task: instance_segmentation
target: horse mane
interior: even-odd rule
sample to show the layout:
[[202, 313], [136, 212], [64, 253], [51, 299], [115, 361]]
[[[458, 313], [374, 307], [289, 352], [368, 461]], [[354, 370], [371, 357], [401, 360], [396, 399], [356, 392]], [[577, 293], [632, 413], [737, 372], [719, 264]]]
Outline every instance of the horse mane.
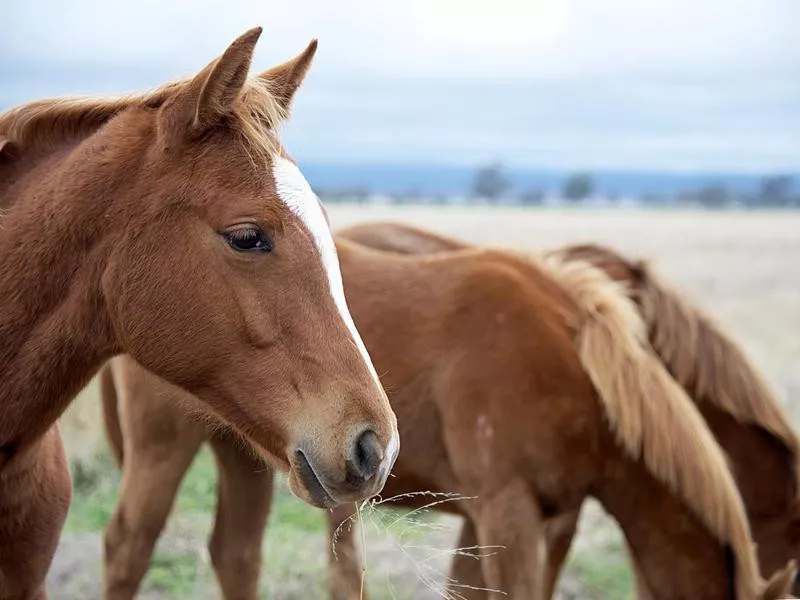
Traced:
[[740, 345], [731, 339], [711, 317], [691, 302], [675, 288], [664, 282], [645, 261], [630, 262], [611, 249], [589, 245], [569, 247], [560, 251], [570, 260], [576, 257], [601, 267], [616, 263], [632, 274], [634, 280], [630, 292], [636, 302], [649, 330], [649, 341], [674, 378], [681, 384], [695, 402], [708, 404], [729, 415], [741, 424], [759, 427], [785, 447], [792, 459], [793, 467], [792, 477], [796, 497], [800, 492], [800, 442], [781, 403], [772, 389], [745, 354]]
[[585, 261], [568, 260], [556, 253], [544, 256], [543, 262], [548, 271], [573, 299], [579, 308], [581, 321], [577, 326], [577, 344], [580, 360], [593, 382], [618, 443], [635, 460], [641, 461], [650, 473], [685, 503], [698, 519], [722, 543], [734, 552], [737, 598], [753, 598], [763, 592], [764, 585], [760, 576], [743, 503], [723, 454], [697, 408], [680, 385], [671, 377], [648, 343], [646, 326], [624, 283], [614, 281], [602, 270]]
[[[185, 80], [169, 83], [146, 93], [113, 98], [87, 97], [70, 98], [66, 97], [37, 100], [11, 109], [0, 115], [0, 136], [24, 148], [39, 146], [51, 147], [92, 134], [117, 115], [131, 108], [156, 109], [163, 105], [165, 101], [183, 89], [191, 80]], [[280, 153], [280, 146], [275, 136], [278, 126], [288, 117], [286, 109], [282, 107], [270, 89], [270, 81], [254, 76], [247, 81], [233, 106], [229, 121], [231, 125], [254, 150], [270, 155]]]
[[641, 265], [641, 290], [638, 294], [642, 313], [650, 328], [650, 342], [675, 378], [696, 400], [707, 402], [742, 423], [760, 427], [777, 439], [789, 452], [794, 464], [793, 474], [796, 494], [800, 480], [798, 468], [800, 453], [800, 442], [790, 423], [784, 408], [771, 388], [747, 357], [740, 346], [726, 335], [712, 318], [693, 305], [676, 290], [669, 287], [645, 265]]
[[[627, 292], [637, 304], [648, 331], [649, 342], [671, 374], [698, 404], [706, 402], [745, 425], [758, 427], [770, 435], [787, 450], [793, 461], [792, 477], [796, 496], [800, 496], [800, 442], [779, 399], [742, 350], [713, 320], [674, 288], [664, 283], [644, 261], [629, 261], [610, 248], [593, 244], [571, 245], [545, 254], [558, 262], [584, 261], [603, 269], [614, 279], [623, 279], [629, 282]], [[371, 247], [409, 254], [424, 254], [467, 247], [463, 243], [416, 227], [388, 222], [352, 226], [338, 232], [343, 236]]]

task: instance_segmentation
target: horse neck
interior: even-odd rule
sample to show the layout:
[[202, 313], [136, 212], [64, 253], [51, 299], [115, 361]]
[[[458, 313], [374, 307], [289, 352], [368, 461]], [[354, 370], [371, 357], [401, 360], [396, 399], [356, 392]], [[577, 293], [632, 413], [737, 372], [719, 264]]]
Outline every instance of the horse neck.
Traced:
[[621, 527], [634, 560], [638, 575], [645, 584], [653, 600], [695, 596], [700, 583], [703, 587], [703, 598], [725, 600], [734, 597], [735, 581], [735, 559], [729, 546], [725, 546], [700, 524], [685, 504], [672, 494], [649, 473], [641, 463], [630, 460], [608, 435], [602, 444], [608, 464], [595, 492], [597, 499]]
[[113, 196], [113, 189], [107, 189], [101, 194], [88, 182], [102, 180], [92, 159], [92, 149], [84, 142], [40, 156], [20, 158], [15, 172], [0, 184], [1, 204], [6, 207], [0, 218], [0, 305], [0, 407], [3, 417], [0, 427], [0, 449], [8, 455], [32, 443], [52, 425], [74, 396], [106, 359], [115, 351], [112, 332], [104, 307], [101, 279], [111, 243], [104, 231], [103, 217]]
[[726, 452], [751, 521], [769, 519], [793, 510], [797, 497], [794, 463], [795, 459], [790, 450], [779, 440], [762, 429], [751, 424], [741, 423], [729, 414], [708, 403], [699, 405], [702, 414], [717, 440]]

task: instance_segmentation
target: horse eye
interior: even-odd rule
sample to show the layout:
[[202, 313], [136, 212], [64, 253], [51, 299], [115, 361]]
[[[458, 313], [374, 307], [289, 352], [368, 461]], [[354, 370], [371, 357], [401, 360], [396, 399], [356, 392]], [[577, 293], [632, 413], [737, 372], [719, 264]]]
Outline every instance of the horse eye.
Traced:
[[258, 227], [253, 225], [234, 228], [223, 233], [223, 234], [230, 247], [239, 252], [246, 252], [250, 253], [257, 252], [269, 252], [273, 249], [272, 241], [266, 233]]

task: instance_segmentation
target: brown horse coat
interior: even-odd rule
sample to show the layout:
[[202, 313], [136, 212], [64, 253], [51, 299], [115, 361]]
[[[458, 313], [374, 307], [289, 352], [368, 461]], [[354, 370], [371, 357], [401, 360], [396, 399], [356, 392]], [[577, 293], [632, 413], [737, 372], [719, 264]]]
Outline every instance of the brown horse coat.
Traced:
[[[788, 568], [767, 586], [760, 580], [742, 504], [722, 454], [692, 403], [647, 348], [645, 325], [624, 290], [586, 262], [542, 261], [495, 251], [471, 250], [421, 258], [376, 253], [341, 241], [339, 247], [349, 304], [398, 413], [403, 445], [419, 451], [400, 455], [387, 494], [426, 490], [458, 492], [478, 499], [456, 506], [471, 519], [480, 545], [506, 545], [506, 553], [482, 561], [482, 577], [488, 587], [505, 590], [514, 597], [540, 597], [543, 592], [548, 524], [575, 511], [587, 495], [595, 495], [620, 523], [647, 582], [658, 598], [695, 597], [702, 590], [703, 598], [776, 598], [794, 571]], [[159, 460], [148, 451], [147, 430], [141, 430], [135, 458], [125, 453], [126, 479], [140, 501], [146, 497], [148, 474], [129, 472], [129, 460], [140, 460], [139, 469]], [[192, 455], [197, 447], [170, 438], [168, 457]], [[142, 508], [123, 496], [119, 514], [142, 514]], [[157, 389], [158, 381], [140, 370], [141, 391]], [[137, 395], [135, 403], [121, 395], [120, 406], [142, 406], [147, 397]], [[134, 590], [143, 569], [141, 563], [129, 572]], [[142, 547], [151, 549], [155, 534]]]
[[292, 489], [309, 502], [326, 507], [379, 492], [397, 453], [396, 421], [346, 306], [333, 241], [319, 202], [274, 135], [313, 59], [316, 41], [296, 58], [252, 79], [247, 78], [260, 27], [242, 35], [219, 57], [193, 77], [146, 94], [117, 99], [56, 99], [29, 103], [0, 115], [0, 518], [0, 598], [44, 598], [43, 583], [70, 500], [70, 482], [55, 421], [77, 393], [112, 355], [127, 353], [165, 379], [192, 393], [197, 412], [232, 426], [263, 457], [290, 470]]
[[[662, 279], [644, 261], [630, 261], [611, 249], [593, 245], [574, 245], [548, 252], [564, 260], [582, 260], [601, 268], [612, 278], [625, 284], [631, 297], [637, 304], [647, 325], [651, 344], [668, 369], [696, 403], [731, 464], [750, 519], [763, 573], [775, 572], [791, 559], [800, 560], [800, 511], [798, 503], [798, 439], [779, 400], [737, 344], [708, 316]], [[389, 222], [352, 227], [339, 234], [377, 249], [406, 254], [424, 254], [465, 249], [469, 245], [421, 229]], [[572, 518], [564, 518], [552, 532], [553, 559], [556, 572], [566, 556], [579, 517], [577, 511]], [[795, 582], [794, 594], [800, 593], [800, 584]]]

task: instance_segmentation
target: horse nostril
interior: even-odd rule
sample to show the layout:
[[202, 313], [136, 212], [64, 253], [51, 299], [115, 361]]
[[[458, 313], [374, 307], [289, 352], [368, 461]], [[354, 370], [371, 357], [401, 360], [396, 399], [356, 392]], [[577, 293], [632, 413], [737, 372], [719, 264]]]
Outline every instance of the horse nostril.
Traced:
[[356, 439], [353, 458], [351, 462], [354, 473], [364, 480], [367, 480], [373, 477], [377, 471], [383, 458], [383, 452], [379, 442], [377, 434], [371, 430], [366, 430]]

